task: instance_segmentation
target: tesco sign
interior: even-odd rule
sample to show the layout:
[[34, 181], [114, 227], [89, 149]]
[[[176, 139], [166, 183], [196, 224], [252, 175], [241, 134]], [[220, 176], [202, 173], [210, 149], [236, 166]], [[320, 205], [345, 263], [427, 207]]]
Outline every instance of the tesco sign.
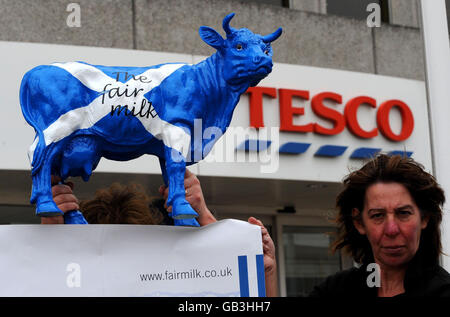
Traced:
[[[314, 133], [324, 135], [336, 135], [342, 132], [346, 127], [354, 136], [364, 139], [374, 138], [380, 133], [386, 138], [391, 141], [398, 142], [408, 139], [412, 134], [414, 127], [414, 116], [409, 106], [403, 101], [396, 99], [387, 100], [382, 102], [378, 106], [376, 100], [369, 96], [357, 96], [346, 101], [343, 114], [336, 110], [325, 105], [324, 102], [326, 100], [336, 104], [342, 104], [343, 100], [342, 95], [328, 91], [319, 93], [311, 97], [308, 90], [300, 90], [266, 87], [251, 87], [246, 91], [249, 95], [250, 117], [250, 126], [256, 128], [260, 128], [264, 127], [263, 116], [263, 96], [267, 96], [273, 98], [278, 98], [279, 102], [280, 122], [280, 131], [307, 133]], [[293, 124], [293, 115], [300, 116], [305, 114], [305, 107], [294, 107], [291, 102], [294, 97], [306, 100], [311, 100], [311, 109], [315, 115], [332, 123], [332, 128], [325, 127], [315, 122], [311, 122], [303, 125], [297, 125]], [[357, 114], [359, 107], [372, 107], [376, 113], [376, 127], [362, 127], [358, 121]], [[401, 116], [401, 128], [399, 133], [395, 133], [390, 126], [389, 115], [393, 108], [397, 108]]]

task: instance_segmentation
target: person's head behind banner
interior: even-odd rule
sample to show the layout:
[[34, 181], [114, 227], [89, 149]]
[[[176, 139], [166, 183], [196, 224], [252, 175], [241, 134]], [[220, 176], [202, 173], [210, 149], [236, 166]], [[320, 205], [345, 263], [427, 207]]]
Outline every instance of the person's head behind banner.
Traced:
[[97, 190], [94, 198], [89, 200], [82, 201], [80, 204], [80, 209], [89, 224], [145, 224], [150, 225], [161, 224], [163, 220], [163, 206], [156, 205], [146, 193], [144, 189], [137, 184], [122, 185], [118, 183], [113, 183], [110, 187]]

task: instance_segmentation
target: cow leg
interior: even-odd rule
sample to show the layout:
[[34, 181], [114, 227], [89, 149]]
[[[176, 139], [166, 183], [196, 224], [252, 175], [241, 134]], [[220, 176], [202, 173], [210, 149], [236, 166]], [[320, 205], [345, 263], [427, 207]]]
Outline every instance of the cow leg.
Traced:
[[194, 227], [198, 227], [200, 226], [198, 222], [195, 218], [191, 218], [193, 219], [174, 219], [174, 225], [177, 226], [185, 226]]
[[168, 187], [169, 182], [168, 179], [167, 171], [166, 166], [166, 161], [164, 159], [160, 158], [159, 157], [159, 161], [161, 169], [163, 180], [166, 187]]
[[171, 215], [173, 219], [191, 219], [197, 217], [198, 215], [186, 200], [185, 198], [184, 175], [185, 177], [186, 164], [185, 160], [179, 155], [175, 160], [172, 156], [172, 148], [166, 148], [165, 152], [165, 156], [167, 176], [169, 184], [169, 191], [167, 203], [168, 206], [172, 206], [172, 213]]
[[[197, 227], [201, 226], [199, 224], [195, 218], [190, 218], [192, 219], [174, 219], [174, 225], [177, 226], [188, 226]], [[159, 158], [162, 174], [166, 188], [167, 187], [169, 183], [168, 178], [166, 166], [166, 163], [164, 159]]]
[[44, 149], [44, 156], [42, 164], [38, 171], [32, 171], [32, 196], [31, 201], [32, 203], [36, 202], [36, 214], [39, 216], [45, 216], [43, 217], [65, 215], [56, 205], [53, 200], [51, 185], [51, 181], [52, 163], [55, 156], [57, 152], [59, 147], [55, 146], [54, 144], [50, 144], [47, 148]]

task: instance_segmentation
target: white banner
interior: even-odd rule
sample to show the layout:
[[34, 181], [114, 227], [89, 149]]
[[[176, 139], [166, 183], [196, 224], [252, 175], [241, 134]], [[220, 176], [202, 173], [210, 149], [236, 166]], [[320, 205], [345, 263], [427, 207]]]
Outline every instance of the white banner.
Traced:
[[227, 297], [232, 296], [265, 296], [263, 255], [260, 227], [241, 221], [228, 219], [220, 221], [201, 228], [165, 226], [127, 225], [6, 225], [0, 226], [0, 296], [159, 296], [168, 297], [183, 296], [190, 297], [213, 296]]

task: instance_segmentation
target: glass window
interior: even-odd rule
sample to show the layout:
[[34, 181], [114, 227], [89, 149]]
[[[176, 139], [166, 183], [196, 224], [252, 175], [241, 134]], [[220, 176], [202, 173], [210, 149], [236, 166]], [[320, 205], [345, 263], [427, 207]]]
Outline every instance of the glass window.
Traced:
[[366, 20], [370, 12], [365, 11], [369, 3], [379, 3], [381, 10], [381, 19], [384, 23], [389, 21], [388, 14], [388, 5], [386, 0], [327, 0], [326, 3], [327, 7], [326, 9], [328, 14], [332, 14], [342, 16], [364, 20]]
[[447, 21], [449, 33], [450, 35], [450, 0], [445, 0], [446, 6]]
[[35, 207], [31, 205], [22, 206], [20, 205], [4, 205], [0, 204], [0, 224], [36, 224], [40, 223], [40, 217], [35, 215]]
[[263, 4], [267, 4], [279, 6], [286, 7], [288, 7], [289, 1], [290, 0], [244, 0], [247, 2], [253, 2]]
[[313, 290], [314, 286], [319, 284], [327, 277], [341, 270], [341, 266], [340, 255], [337, 253], [333, 255], [329, 250], [333, 237], [330, 233], [334, 231], [334, 228], [320, 227], [283, 226], [283, 244], [285, 257], [286, 295], [290, 297], [306, 296]]

